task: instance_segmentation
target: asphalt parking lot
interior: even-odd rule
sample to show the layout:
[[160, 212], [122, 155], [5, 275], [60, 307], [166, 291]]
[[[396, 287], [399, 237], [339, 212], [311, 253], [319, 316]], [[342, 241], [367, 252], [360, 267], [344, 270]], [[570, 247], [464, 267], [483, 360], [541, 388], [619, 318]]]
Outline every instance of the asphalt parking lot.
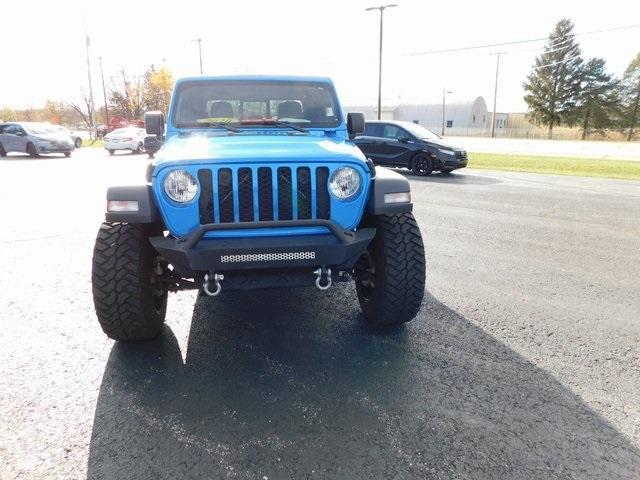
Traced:
[[561, 479], [640, 479], [640, 182], [467, 170], [446, 177], [410, 178], [427, 254], [427, 294], [419, 317], [405, 328], [375, 332], [363, 327], [353, 286], [334, 287], [325, 293], [313, 289], [227, 294], [212, 300], [187, 291], [170, 295], [167, 325], [160, 339], [146, 344], [116, 344], [104, 337], [95, 319], [90, 292], [91, 251], [104, 206], [104, 189], [111, 183], [133, 183], [142, 180], [146, 157], [124, 154], [110, 159], [103, 150], [84, 148], [70, 159], [11, 157], [0, 160], [0, 261], [2, 266], [0, 356], [0, 479], [316, 478]]

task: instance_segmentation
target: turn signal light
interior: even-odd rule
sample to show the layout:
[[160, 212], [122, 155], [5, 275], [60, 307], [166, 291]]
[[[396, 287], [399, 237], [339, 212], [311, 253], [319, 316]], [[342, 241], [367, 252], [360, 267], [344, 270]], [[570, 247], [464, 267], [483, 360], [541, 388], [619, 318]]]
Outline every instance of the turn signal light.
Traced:
[[139, 205], [138, 201], [114, 200], [109, 200], [107, 203], [107, 212], [139, 212]]
[[384, 196], [384, 202], [388, 204], [401, 203], [411, 203], [411, 196], [410, 192], [400, 192], [398, 193], [386, 193]]

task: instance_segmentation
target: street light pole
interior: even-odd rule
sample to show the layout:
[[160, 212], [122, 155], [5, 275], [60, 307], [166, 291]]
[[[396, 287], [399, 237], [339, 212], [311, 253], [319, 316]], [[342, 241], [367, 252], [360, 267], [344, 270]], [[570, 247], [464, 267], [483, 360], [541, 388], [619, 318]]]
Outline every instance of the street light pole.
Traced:
[[379, 62], [378, 95], [377, 117], [379, 121], [381, 119], [382, 97], [382, 62], [383, 40], [383, 16], [385, 8], [390, 8], [397, 7], [397, 4], [389, 4], [376, 7], [370, 7], [365, 9], [366, 11], [379, 10], [380, 14], [379, 39]]
[[492, 138], [495, 137], [496, 114], [496, 110], [498, 87], [498, 78], [499, 72], [500, 56], [506, 52], [495, 52], [496, 58], [496, 66], [495, 79], [494, 92], [493, 111], [492, 115], [491, 136]]
[[108, 128], [109, 122], [109, 118], [108, 107], [106, 91], [104, 79], [102, 56], [98, 57], [98, 58], [100, 65], [101, 76], [102, 82], [103, 93], [105, 112], [105, 123]]
[[90, 45], [90, 38], [85, 29], [85, 38], [87, 61], [88, 78], [89, 90], [89, 115], [91, 126], [93, 130], [92, 132], [93, 138], [97, 138], [97, 131], [95, 123], [95, 109], [93, 93], [92, 82], [91, 68], [90, 59], [90, 53], [89, 49]]
[[202, 54], [202, 50], [201, 46], [202, 42], [202, 38], [197, 38], [193, 40], [193, 41], [198, 43], [199, 57], [200, 74], [202, 75], [203, 73]]
[[449, 93], [454, 93], [451, 91], [445, 89], [447, 88], [443, 88], [442, 93], [442, 119], [441, 136], [445, 136], [445, 102], [446, 94]]

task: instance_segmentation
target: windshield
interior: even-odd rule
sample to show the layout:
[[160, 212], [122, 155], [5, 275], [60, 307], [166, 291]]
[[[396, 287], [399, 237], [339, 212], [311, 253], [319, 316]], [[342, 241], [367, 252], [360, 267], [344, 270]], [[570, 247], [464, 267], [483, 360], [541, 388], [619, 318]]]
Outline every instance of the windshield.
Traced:
[[177, 90], [173, 120], [176, 127], [211, 128], [220, 128], [214, 123], [223, 123], [246, 128], [281, 128], [287, 124], [294, 124], [306, 128], [328, 128], [337, 127], [341, 120], [334, 91], [329, 84], [318, 82], [293, 82], [258, 80], [249, 81], [232, 81], [190, 82], [181, 84]]
[[55, 133], [55, 130], [50, 125], [42, 124], [23, 124], [23, 128], [30, 134], [40, 135], [45, 134], [51, 133]]
[[440, 137], [429, 130], [425, 128], [420, 125], [413, 123], [407, 122], [402, 124], [403, 128], [407, 130], [413, 135], [418, 138], [436, 140], [440, 138]]

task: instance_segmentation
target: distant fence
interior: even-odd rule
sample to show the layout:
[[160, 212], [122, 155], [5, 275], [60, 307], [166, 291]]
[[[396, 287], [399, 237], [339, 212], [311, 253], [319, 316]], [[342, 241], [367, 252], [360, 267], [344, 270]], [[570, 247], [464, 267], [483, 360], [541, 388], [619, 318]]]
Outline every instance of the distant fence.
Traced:
[[[495, 137], [499, 138], [548, 139], [548, 130], [543, 127], [537, 127], [536, 126], [521, 128], [495, 128]], [[445, 128], [445, 136], [457, 136], [490, 137], [491, 133], [490, 128], [454, 128]], [[558, 140], [582, 140], [582, 132], [580, 128], [554, 127], [552, 138]], [[627, 137], [627, 133], [618, 131], [592, 132], [586, 139], [591, 140], [626, 141]], [[442, 126], [424, 126], [435, 133], [440, 134], [442, 130]], [[634, 140], [639, 139], [640, 133], [634, 135]]]

